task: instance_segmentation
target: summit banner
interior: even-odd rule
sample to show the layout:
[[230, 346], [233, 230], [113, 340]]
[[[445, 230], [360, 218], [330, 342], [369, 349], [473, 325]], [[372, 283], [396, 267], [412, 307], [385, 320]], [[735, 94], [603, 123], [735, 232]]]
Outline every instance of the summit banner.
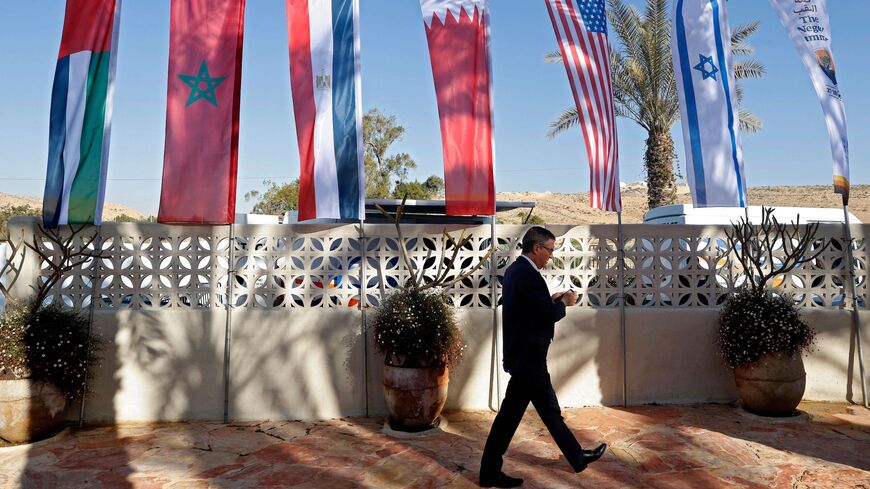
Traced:
[[166, 127], [163, 173], [158, 221], [162, 223], [225, 224], [234, 223], [237, 173], [243, 29], [245, 0], [171, 0], [170, 9], [169, 74], [167, 94]]
[[833, 174], [834, 192], [842, 195], [843, 203], [847, 205], [849, 196], [849, 157], [846, 118], [844, 105], [838, 85], [832, 47], [830, 26], [826, 0], [770, 0], [794, 44], [809, 74], [818, 97], [822, 106], [829, 135], [833, 161]]
[[687, 178], [695, 207], [721, 206], [746, 207], [746, 188], [732, 56], [730, 41], [731, 37], [725, 0], [676, 0], [674, 4], [672, 42], [673, 63], [680, 105], [683, 135], [686, 153]]
[[429, 49], [440, 119], [444, 165], [446, 210], [447, 215], [493, 215], [495, 210], [493, 125], [488, 9], [487, 0], [420, 0]]

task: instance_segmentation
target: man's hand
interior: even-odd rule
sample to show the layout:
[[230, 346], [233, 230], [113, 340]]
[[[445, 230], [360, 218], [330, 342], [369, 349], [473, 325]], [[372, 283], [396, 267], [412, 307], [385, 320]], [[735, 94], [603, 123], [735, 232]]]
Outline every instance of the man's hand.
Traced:
[[569, 290], [569, 291], [557, 293], [552, 295], [552, 299], [554, 303], [560, 300], [564, 302], [568, 306], [572, 306], [576, 304], [578, 299], [578, 295], [574, 290]]

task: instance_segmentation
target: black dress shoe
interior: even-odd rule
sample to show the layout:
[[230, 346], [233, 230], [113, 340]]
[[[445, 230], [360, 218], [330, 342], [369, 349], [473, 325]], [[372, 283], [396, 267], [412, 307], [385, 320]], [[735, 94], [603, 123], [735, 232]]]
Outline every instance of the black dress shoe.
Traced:
[[523, 482], [523, 479], [511, 477], [500, 471], [498, 473], [485, 475], [481, 474], [479, 481], [481, 487], [511, 488], [520, 486]]
[[572, 468], [578, 473], [584, 470], [588, 465], [588, 464], [596, 461], [603, 455], [606, 450], [607, 446], [606, 444], [601, 444], [593, 450], [582, 450], [582, 454], [579, 460], [571, 462]]

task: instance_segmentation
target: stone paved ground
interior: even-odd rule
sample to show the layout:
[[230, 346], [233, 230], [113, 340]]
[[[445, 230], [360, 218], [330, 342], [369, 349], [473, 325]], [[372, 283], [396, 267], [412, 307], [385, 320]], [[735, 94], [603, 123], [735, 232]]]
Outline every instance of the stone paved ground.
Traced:
[[[446, 428], [424, 434], [397, 436], [383, 430], [383, 418], [350, 418], [316, 422], [210, 423], [184, 423], [91, 428], [80, 431], [67, 431], [54, 438], [28, 446], [0, 448], [0, 487], [224, 488], [283, 487], [326, 488], [424, 488], [477, 486], [480, 453], [494, 414], [487, 412], [448, 413]], [[527, 488], [870, 488], [870, 410], [840, 404], [802, 403], [803, 416], [782, 421], [760, 418], [728, 405], [674, 406], [645, 406], [626, 408], [587, 408], [566, 410], [567, 421], [585, 447], [605, 440], [611, 448], [604, 457], [581, 474], [572, 473], [535, 413], [528, 413], [509, 450], [504, 471], [525, 478]]]

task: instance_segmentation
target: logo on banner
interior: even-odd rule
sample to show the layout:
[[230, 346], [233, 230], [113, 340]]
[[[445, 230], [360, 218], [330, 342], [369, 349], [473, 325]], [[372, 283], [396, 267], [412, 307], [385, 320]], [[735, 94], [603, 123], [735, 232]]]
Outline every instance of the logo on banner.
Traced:
[[841, 99], [841, 94], [837, 85], [836, 74], [836, 70], [832, 55], [825, 49], [815, 51], [816, 61], [823, 72], [833, 84], [826, 84], [826, 90], [827, 94], [838, 99]]
[[833, 58], [827, 50], [817, 50], [815, 53], [818, 64], [829, 79], [835, 84], [837, 84], [835, 67]]
[[331, 76], [323, 70], [321, 73], [315, 77], [316, 88], [319, 90], [331, 90]]

